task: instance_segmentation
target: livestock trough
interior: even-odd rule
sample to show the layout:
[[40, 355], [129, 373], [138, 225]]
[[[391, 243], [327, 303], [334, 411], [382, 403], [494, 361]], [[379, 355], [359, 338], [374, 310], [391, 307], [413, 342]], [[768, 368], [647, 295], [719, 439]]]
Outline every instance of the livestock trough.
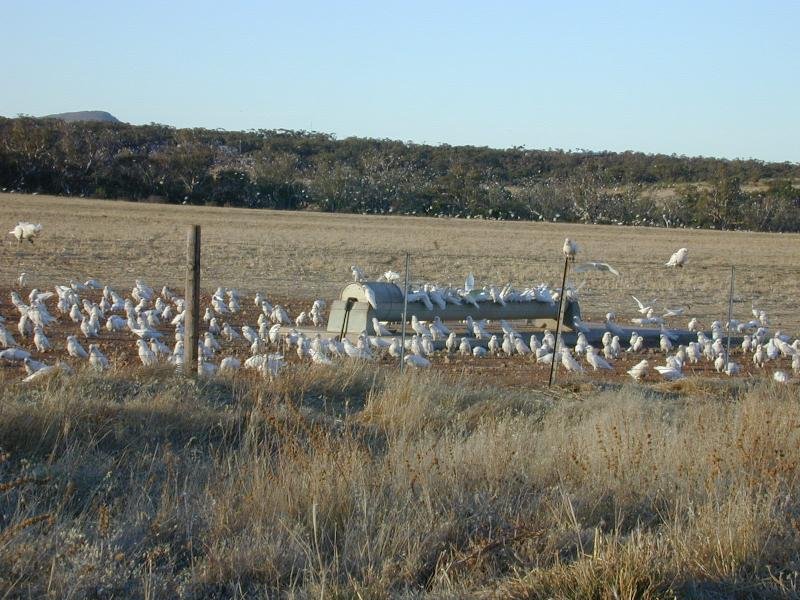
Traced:
[[[373, 327], [373, 318], [388, 325], [388, 329], [399, 332], [403, 321], [404, 295], [402, 289], [394, 283], [369, 281], [349, 284], [342, 290], [340, 299], [332, 302], [326, 331], [337, 334], [358, 334], [365, 331], [370, 335], [378, 334]], [[459, 304], [448, 303], [442, 308], [436, 305], [431, 308], [420, 302], [407, 302], [407, 320], [413, 316], [422, 321], [432, 321], [437, 316], [444, 323], [461, 322], [469, 316], [476, 320], [491, 320], [524, 321], [532, 328], [554, 327], [558, 318], [558, 302], [543, 302], [535, 301], [498, 303], [492, 302], [481, 302], [478, 307], [466, 302]], [[562, 329], [569, 332], [574, 329], [574, 317], [580, 318], [580, 308], [577, 302], [566, 299]], [[367, 301], [367, 290], [370, 290], [375, 300], [375, 307]]]

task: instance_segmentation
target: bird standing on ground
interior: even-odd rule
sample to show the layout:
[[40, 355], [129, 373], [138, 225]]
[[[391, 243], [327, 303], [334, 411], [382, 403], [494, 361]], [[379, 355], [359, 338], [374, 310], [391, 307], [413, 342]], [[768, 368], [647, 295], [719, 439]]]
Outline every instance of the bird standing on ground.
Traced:
[[19, 222], [9, 233], [15, 237], [21, 245], [23, 240], [28, 240], [32, 245], [34, 242], [34, 238], [40, 234], [42, 230], [42, 224], [35, 224], [27, 222]]
[[688, 257], [688, 248], [681, 248], [673, 253], [670, 258], [665, 264], [665, 266], [672, 267], [677, 267], [682, 268], [686, 264]]

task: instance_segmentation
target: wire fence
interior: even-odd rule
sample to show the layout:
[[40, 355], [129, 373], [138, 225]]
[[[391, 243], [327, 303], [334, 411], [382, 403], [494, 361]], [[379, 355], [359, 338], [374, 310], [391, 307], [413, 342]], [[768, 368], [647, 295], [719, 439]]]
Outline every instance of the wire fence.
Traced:
[[[612, 310], [623, 324], [640, 315], [632, 295], [653, 306], [658, 317], [668, 309], [684, 309], [683, 316], [668, 320], [669, 326], [685, 328], [690, 318], [697, 317], [707, 328], [713, 320], [727, 320], [731, 265], [737, 266], [734, 293], [734, 318], [741, 321], [751, 320], [753, 307], [768, 312], [771, 326], [792, 334], [800, 334], [800, 316], [795, 309], [800, 267], [790, 264], [736, 264], [736, 256], [716, 256], [702, 261], [694, 259], [685, 269], [668, 269], [661, 263], [633, 257], [612, 261], [620, 276], [604, 272], [570, 273], [567, 284], [577, 290], [584, 320], [597, 322]], [[267, 297], [305, 301], [319, 297], [327, 301], [338, 298], [343, 287], [352, 281], [350, 267], [355, 264], [372, 280], [390, 270], [404, 276], [405, 250], [359, 249], [357, 239], [350, 248], [330, 249], [323, 243], [311, 246], [303, 239], [294, 244], [275, 244], [265, 237], [264, 243], [217, 239], [204, 237], [202, 244], [201, 287], [208, 292], [219, 286], [238, 289], [244, 294], [266, 293]], [[8, 289], [17, 286], [21, 273], [25, 273], [25, 286], [49, 289], [56, 285], [93, 278], [124, 291], [138, 278], [154, 286], [166, 285], [182, 291], [186, 275], [186, 240], [174, 237], [82, 239], [65, 236], [51, 236], [32, 244], [7, 241], [0, 245], [0, 286]], [[494, 253], [446, 253], [410, 249], [410, 281], [415, 285], [430, 283], [462, 287], [467, 273], [473, 273], [478, 286], [512, 284], [517, 290], [544, 283], [553, 288], [559, 287], [563, 261], [559, 254], [538, 252], [533, 246], [529, 255], [517, 253], [504, 255], [501, 246]]]

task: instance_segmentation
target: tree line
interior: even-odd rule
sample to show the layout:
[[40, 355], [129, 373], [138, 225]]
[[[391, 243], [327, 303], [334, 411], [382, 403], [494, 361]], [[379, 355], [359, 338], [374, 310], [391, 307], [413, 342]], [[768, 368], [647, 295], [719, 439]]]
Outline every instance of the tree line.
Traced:
[[308, 131], [179, 129], [157, 124], [134, 126], [122, 123], [74, 122], [26, 117], [0, 118], [0, 186], [2, 190], [142, 201], [357, 213], [430, 215], [437, 216], [777, 231], [800, 231], [800, 164], [624, 152], [620, 153], [416, 144], [385, 139], [349, 138], [340, 140], [331, 135]]

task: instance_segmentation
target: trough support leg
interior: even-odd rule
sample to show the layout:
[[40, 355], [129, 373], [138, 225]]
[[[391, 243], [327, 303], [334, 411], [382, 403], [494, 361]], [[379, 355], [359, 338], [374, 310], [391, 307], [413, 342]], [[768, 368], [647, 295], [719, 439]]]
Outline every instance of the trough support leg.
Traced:
[[553, 352], [553, 357], [550, 370], [548, 387], [552, 386], [555, 380], [556, 363], [558, 347], [559, 347], [561, 323], [563, 318], [563, 311], [564, 301], [566, 294], [566, 280], [570, 262], [569, 258], [565, 258], [565, 262], [562, 279], [561, 292], [559, 296], [559, 302], [556, 326], [555, 341]]
[[407, 310], [408, 303], [407, 298], [409, 282], [409, 272], [410, 254], [406, 251], [405, 258], [405, 275], [403, 293], [404, 297], [403, 302], [403, 311], [402, 318], [401, 339], [400, 362], [400, 367], [401, 373], [404, 369], [404, 367], [406, 332]]

